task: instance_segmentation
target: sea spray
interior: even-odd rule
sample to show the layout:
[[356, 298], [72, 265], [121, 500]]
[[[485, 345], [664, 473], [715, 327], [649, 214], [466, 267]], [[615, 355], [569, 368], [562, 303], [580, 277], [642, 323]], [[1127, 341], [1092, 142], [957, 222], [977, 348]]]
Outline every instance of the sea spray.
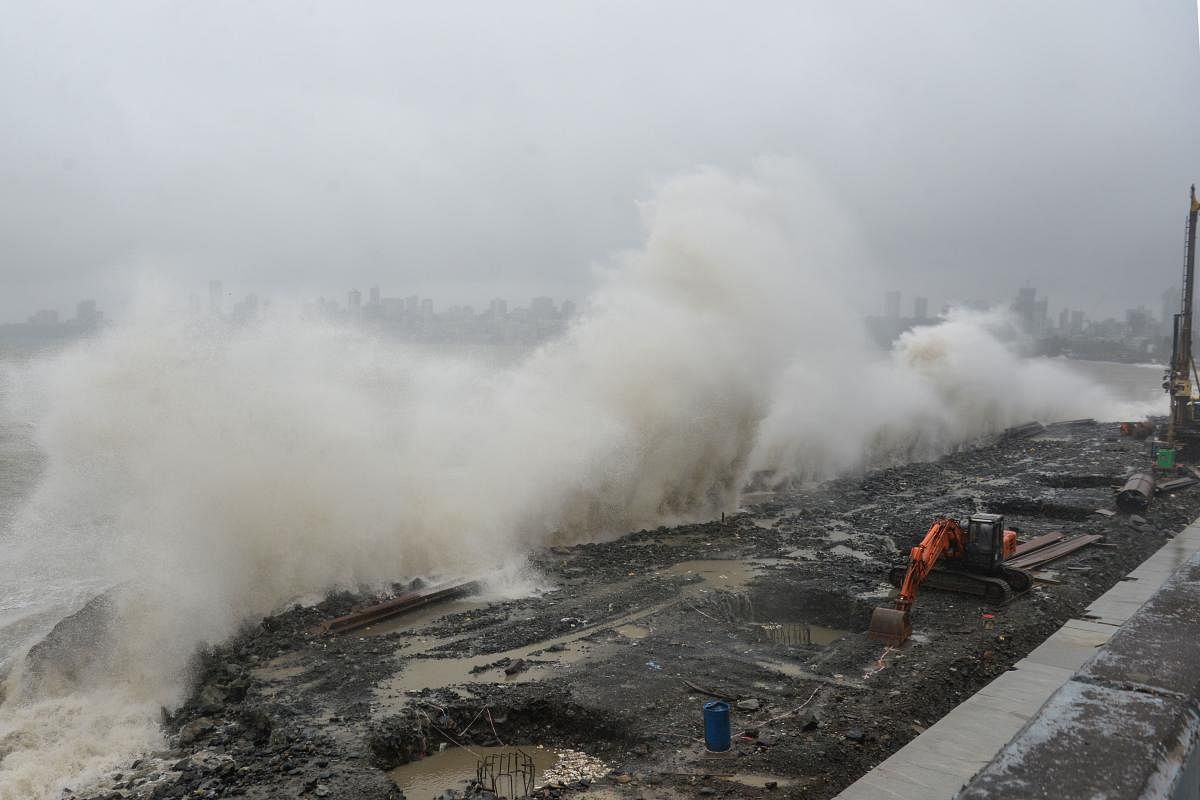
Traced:
[[1006, 312], [953, 309], [942, 319], [903, 332], [887, 354], [872, 354], [843, 347], [826, 351], [816, 365], [810, 355], [801, 353], [787, 369], [760, 429], [753, 467], [778, 481], [825, 479], [851, 468], [874, 467], [934, 458], [982, 437], [1030, 420], [1047, 422], [1082, 417], [1109, 419], [1141, 418], [1160, 409], [1147, 402], [1118, 402], [1092, 382], [1053, 360], [1019, 356], [1020, 337]]
[[[606, 266], [585, 311], [566, 333], [515, 363], [498, 366], [392, 342], [363, 329], [304, 318], [277, 304], [257, 323], [240, 327], [178, 319], [154, 303], [143, 304], [130, 320], [16, 375], [13, 408], [33, 423], [47, 460], [43, 480], [17, 524], [27, 559], [47, 551], [83, 561], [62, 567], [118, 588], [102, 636], [103, 657], [86, 659], [52, 682], [28, 668], [13, 672], [0, 716], [0, 796], [54, 796], [60, 787], [154, 743], [156, 708], [180, 701], [192, 653], [297, 597], [341, 587], [372, 586], [412, 574], [475, 575], [544, 542], [574, 541], [731, 510], [752, 469], [772, 469], [776, 475], [824, 476], [877, 457], [926, 457], [1029, 416], [1104, 416], [1105, 399], [1062, 370], [1021, 362], [976, 319], [964, 315], [905, 335], [889, 355], [871, 346], [849, 298], [870, 282], [848, 226], [793, 167], [772, 161], [743, 177], [706, 169], [668, 183], [645, 208], [646, 245]], [[97, 724], [117, 732], [96, 737]]]

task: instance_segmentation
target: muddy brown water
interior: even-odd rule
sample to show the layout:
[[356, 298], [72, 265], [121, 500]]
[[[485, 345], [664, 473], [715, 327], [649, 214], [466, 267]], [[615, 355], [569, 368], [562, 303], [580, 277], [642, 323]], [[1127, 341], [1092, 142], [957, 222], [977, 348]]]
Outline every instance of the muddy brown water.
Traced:
[[647, 638], [652, 631], [650, 627], [644, 625], [634, 624], [629, 624], [614, 627], [614, 630], [619, 634], [629, 639], [636, 640]]
[[491, 603], [477, 599], [466, 598], [429, 605], [380, 622], [362, 629], [355, 635], [370, 636], [378, 636], [418, 627], [442, 618], [451, 614], [478, 611], [488, 608]]
[[810, 645], [827, 646], [852, 632], [848, 630], [839, 629], [799, 622], [769, 622], [757, 624], [761, 636], [766, 640], [787, 645]]
[[[581, 641], [578, 634], [540, 642], [510, 651], [463, 658], [436, 658], [418, 657], [405, 660], [402, 673], [382, 684], [379, 691], [380, 699], [403, 696], [406, 692], [454, 686], [467, 683], [521, 683], [546, 679], [567, 669], [593, 654], [603, 646]], [[529, 661], [525, 669], [512, 675], [505, 674], [505, 665], [491, 666], [507, 659], [509, 664], [520, 659]], [[555, 651], [532, 655], [549, 647], [555, 647]]]
[[[611, 630], [628, 640], [643, 640], [653, 632], [643, 620], [671, 606], [676, 601], [668, 601], [633, 611], [617, 618], [580, 626], [567, 634], [503, 652], [455, 659], [427, 657], [426, 653], [456, 638], [423, 637], [407, 643], [401, 652], [408, 657], [401, 672], [376, 688], [376, 699], [385, 709], [398, 701], [403, 702], [408, 692], [449, 687], [472, 683], [528, 683], [568, 673], [575, 664], [610, 653], [614, 645], [584, 640], [598, 631]], [[716, 592], [734, 592], [746, 588], [769, 561], [738, 559], [684, 560], [654, 573], [663, 577], [696, 577], [702, 579], [684, 589], [683, 596]], [[389, 628], [394, 631], [426, 623], [446, 614], [467, 610], [468, 601], [458, 601], [450, 606], [440, 606], [440, 615], [431, 609], [418, 616], [405, 616], [389, 622]], [[506, 674], [505, 667], [518, 660], [526, 660], [525, 668], [512, 675]]]
[[[403, 765], [389, 772], [389, 776], [404, 793], [406, 800], [432, 800], [448, 789], [462, 789], [465, 781], [476, 780], [481, 763], [490, 756], [501, 759], [519, 752], [529, 757], [533, 766], [533, 779], [535, 787], [575, 782], [582, 778], [596, 780], [609, 772], [609, 767], [599, 760], [577, 751], [536, 746], [497, 746], [491, 747], [449, 748], [423, 759]], [[498, 779], [497, 789], [504, 795], [509, 795], [507, 780], [502, 774]], [[518, 774], [514, 784], [519, 789], [522, 780]]]
[[670, 576], [695, 576], [703, 579], [708, 588], [717, 590], [732, 591], [745, 588], [763, 565], [752, 560], [715, 559], [711, 560], [692, 560], [680, 562], [659, 571], [655, 574]]

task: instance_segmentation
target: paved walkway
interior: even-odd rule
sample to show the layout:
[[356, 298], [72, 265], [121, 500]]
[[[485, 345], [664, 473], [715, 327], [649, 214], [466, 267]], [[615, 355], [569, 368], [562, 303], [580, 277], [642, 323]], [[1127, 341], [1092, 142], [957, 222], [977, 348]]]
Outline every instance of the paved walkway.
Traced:
[[950, 800], [1016, 736], [1047, 702], [1119, 629], [1183, 565], [1200, 553], [1200, 520], [1195, 521], [1085, 610], [1085, 619], [1072, 619], [1010, 670], [979, 691], [837, 796], [838, 800]]

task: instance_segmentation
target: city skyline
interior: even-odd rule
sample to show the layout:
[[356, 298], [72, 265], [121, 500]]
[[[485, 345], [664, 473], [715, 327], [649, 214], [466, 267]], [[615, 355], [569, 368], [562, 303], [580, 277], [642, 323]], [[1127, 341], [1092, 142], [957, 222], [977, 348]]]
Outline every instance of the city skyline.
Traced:
[[[387, 295], [381, 285], [368, 285], [365, 292], [357, 286], [343, 290], [340, 297], [319, 296], [291, 303], [305, 316], [370, 325], [395, 335], [427, 341], [534, 344], [560, 333], [581, 308], [573, 299], [559, 299], [543, 294], [531, 296], [526, 307], [505, 297], [494, 297], [481, 304], [446, 302], [419, 293]], [[1058, 343], [1054, 348], [1069, 340], [1086, 350], [1087, 341], [1118, 345], [1126, 351], [1158, 355], [1171, 335], [1172, 319], [1180, 304], [1180, 287], [1169, 287], [1162, 291], [1157, 312], [1143, 303], [1118, 315], [1099, 317], [1071, 304], [1051, 305], [1051, 298], [1038, 295], [1039, 288], [1025, 284], [1011, 299], [944, 304], [932, 312], [929, 296], [893, 288], [882, 293], [882, 313], [863, 313], [863, 321], [878, 343], [884, 346], [910, 327], [935, 322], [952, 307], [1008, 310], [1023, 330], [1034, 339]], [[272, 300], [251, 291], [243, 295], [226, 287], [224, 281], [215, 279], [207, 282], [207, 300], [195, 290], [177, 307], [193, 317], [209, 316], [237, 324], [251, 323], [272, 306]], [[69, 334], [93, 331], [103, 323], [120, 320], [99, 310], [94, 300], [78, 301], [74, 317], [66, 318], [55, 308], [40, 308], [21, 322], [0, 323], [0, 331]]]
[[[458, 308], [485, 308], [496, 300], [511, 302], [511, 298], [528, 296], [530, 302], [547, 297], [559, 298], [579, 309], [587, 305], [574, 296], [562, 297], [551, 292], [527, 291], [523, 294], [475, 292], [468, 300], [460, 294], [448, 300], [427, 290], [409, 291], [384, 298], [381, 284], [365, 284], [366, 295], [361, 286], [352, 286], [337, 292], [303, 295], [293, 292], [272, 297], [251, 289], [232, 289], [223, 280], [209, 280], [204, 292], [205, 302], [197, 289], [174, 295], [174, 305], [194, 311], [201, 306], [232, 310], [247, 299], [266, 304], [275, 302], [300, 308], [313, 303], [341, 304], [344, 296], [347, 307], [352, 304], [350, 297], [357, 292], [360, 305], [389, 304], [401, 298], [417, 297], [433, 302], [436, 311]], [[1027, 284], [1016, 288], [1015, 301], [1012, 295], [1007, 297], [937, 300], [933, 294], [909, 289], [886, 289], [879, 294], [880, 301], [863, 308], [863, 317], [895, 317], [931, 320], [943, 315], [950, 308], [992, 309], [1012, 306], [1013, 311], [1028, 319], [1029, 312], [1020, 310], [1024, 293], [1032, 291], [1036, 294], [1040, 289]], [[1170, 286], [1160, 291], [1156, 301], [1147, 298], [1135, 305], [1117, 309], [1104, 307], [1100, 312], [1079, 303], [1054, 304], [1051, 297], [1039, 297], [1046, 320], [1053, 321], [1062, 309], [1082, 312], [1087, 320], [1124, 319], [1130, 310], [1144, 309], [1160, 322], [1168, 318], [1167, 307], [1178, 309], [1180, 302], [1179, 286]], [[29, 309], [15, 317], [0, 320], [0, 325], [27, 324], [62, 318], [61, 308], [84, 302], [91, 303], [93, 308], [100, 305], [93, 297], [82, 300], [52, 302]], [[109, 311], [103, 315], [107, 321], [119, 321], [123, 315]]]

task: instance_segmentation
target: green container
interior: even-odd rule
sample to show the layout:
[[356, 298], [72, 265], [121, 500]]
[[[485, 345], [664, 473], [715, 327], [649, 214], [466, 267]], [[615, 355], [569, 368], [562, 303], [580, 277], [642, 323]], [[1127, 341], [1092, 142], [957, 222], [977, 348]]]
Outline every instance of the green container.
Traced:
[[1171, 448], [1163, 448], [1158, 450], [1157, 457], [1157, 466], [1162, 469], [1172, 469], [1175, 465], [1175, 450]]

